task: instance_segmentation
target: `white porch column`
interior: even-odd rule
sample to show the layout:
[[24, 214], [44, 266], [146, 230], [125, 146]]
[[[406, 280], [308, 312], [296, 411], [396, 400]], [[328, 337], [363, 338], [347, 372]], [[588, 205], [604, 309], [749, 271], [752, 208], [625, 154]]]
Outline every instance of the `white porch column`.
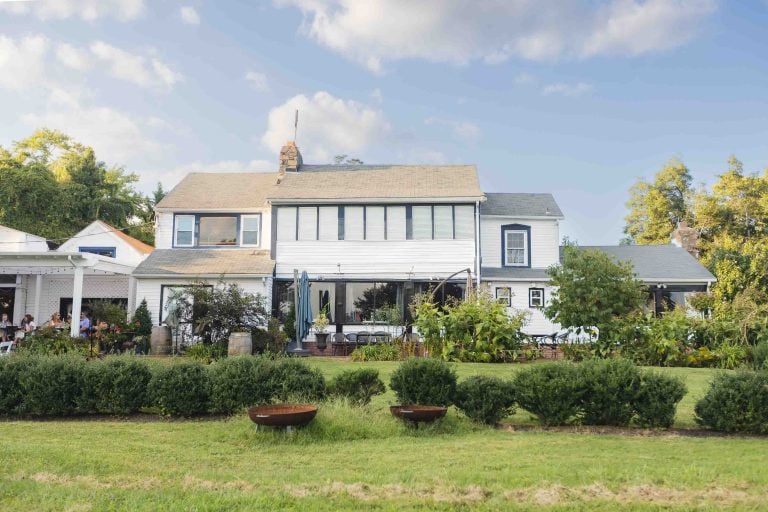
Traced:
[[73, 338], [79, 336], [79, 326], [82, 303], [83, 283], [83, 278], [84, 272], [83, 267], [77, 266], [74, 267], [73, 290], [72, 320], [70, 328], [70, 334]]
[[35, 294], [33, 310], [33, 314], [35, 321], [37, 325], [42, 325], [40, 317], [40, 306], [42, 290], [43, 275], [38, 273], [35, 277]]
[[127, 317], [129, 321], [132, 317], [136, 308], [136, 280], [133, 276], [129, 276], [128, 281], [128, 286], [127, 309]]

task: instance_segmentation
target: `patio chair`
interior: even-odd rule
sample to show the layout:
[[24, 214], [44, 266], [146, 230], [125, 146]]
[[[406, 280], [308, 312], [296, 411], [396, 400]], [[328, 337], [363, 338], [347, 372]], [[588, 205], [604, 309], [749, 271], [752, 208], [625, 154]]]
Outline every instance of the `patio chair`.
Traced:
[[343, 333], [334, 333], [333, 338], [331, 342], [332, 350], [332, 356], [337, 355], [337, 350], [341, 349], [342, 355], [346, 355], [346, 348], [349, 344], [347, 339]]
[[4, 356], [9, 355], [13, 349], [13, 342], [9, 341], [5, 341], [7, 342], [0, 342], [0, 356]]
[[391, 341], [390, 336], [390, 334], [384, 331], [377, 331], [373, 333], [373, 337], [375, 338], [376, 343], [388, 343]]
[[361, 331], [357, 333], [357, 344], [360, 345], [366, 345], [370, 343], [371, 341], [371, 336], [369, 332], [365, 331]]

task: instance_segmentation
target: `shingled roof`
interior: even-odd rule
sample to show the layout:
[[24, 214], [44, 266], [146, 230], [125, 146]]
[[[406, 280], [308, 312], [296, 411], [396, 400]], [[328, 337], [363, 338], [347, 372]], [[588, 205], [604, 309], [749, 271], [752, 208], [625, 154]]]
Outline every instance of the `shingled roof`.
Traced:
[[607, 246], [577, 246], [581, 250], [597, 249], [612, 256], [619, 261], [630, 261], [633, 266], [639, 280], [650, 282], [715, 282], [716, 278], [697, 260], [685, 250], [672, 244], [660, 244], [658, 245], [629, 245]]
[[222, 274], [239, 275], [272, 276], [274, 268], [274, 261], [270, 259], [269, 251], [230, 249], [156, 249], [136, 268], [133, 274], [138, 277], [157, 276], [217, 276]]
[[563, 218], [563, 214], [551, 193], [487, 193], [485, 202], [481, 204], [481, 215], [505, 216], [520, 217], [542, 217]]
[[476, 169], [474, 165], [302, 165], [299, 172], [287, 172], [280, 185], [274, 188], [268, 197], [273, 202], [340, 200], [348, 201], [378, 199], [390, 202], [401, 200], [450, 198], [455, 199], [480, 200], [483, 195], [480, 187]]
[[278, 173], [241, 172], [237, 173], [190, 173], [159, 202], [156, 207], [160, 209], [165, 208], [177, 209], [181, 208], [198, 210], [213, 209], [230, 209], [261, 208], [266, 206], [266, 200], [272, 193], [277, 184]]

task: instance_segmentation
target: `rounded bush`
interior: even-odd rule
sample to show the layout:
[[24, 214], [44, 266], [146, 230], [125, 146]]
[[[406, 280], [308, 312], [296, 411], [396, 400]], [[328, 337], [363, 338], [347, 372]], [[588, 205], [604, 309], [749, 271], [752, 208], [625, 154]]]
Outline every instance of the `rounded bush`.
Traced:
[[622, 359], [613, 359], [601, 360], [593, 359], [579, 365], [580, 380], [583, 386], [580, 405], [582, 414], [581, 422], [586, 425], [598, 425], [627, 426], [633, 418], [633, 401], [639, 389], [641, 376], [640, 371], [631, 361]]
[[28, 366], [24, 372], [19, 375], [19, 383], [23, 393], [23, 401], [18, 410], [22, 413], [34, 415], [59, 416], [74, 414], [77, 410], [83, 387], [86, 361], [80, 357], [72, 356], [38, 357], [36, 363]]
[[335, 376], [329, 385], [329, 393], [331, 396], [344, 398], [354, 405], [365, 405], [369, 404], [373, 396], [382, 394], [386, 391], [386, 387], [379, 377], [378, 370], [367, 368], [347, 370]]
[[768, 372], [753, 373], [749, 372], [738, 372], [718, 375], [713, 381], [706, 394], [695, 406], [696, 420], [700, 425], [716, 430], [726, 432], [738, 432], [764, 434], [768, 432]]
[[182, 362], [159, 368], [155, 371], [149, 385], [149, 393], [155, 405], [165, 414], [175, 416], [190, 416], [207, 412], [209, 407], [209, 397], [210, 379], [207, 367], [200, 363], [194, 362]]
[[495, 425], [514, 412], [515, 398], [514, 387], [512, 383], [496, 377], [486, 376], [473, 376], [459, 383], [457, 388], [455, 404], [466, 416], [475, 421], [491, 425]]
[[98, 412], [106, 414], [129, 414], [137, 412], [144, 406], [149, 404], [148, 389], [152, 374], [146, 362], [130, 357], [120, 357], [101, 361], [89, 362], [84, 369], [83, 387], [78, 403], [78, 409], [82, 412]]
[[274, 363], [266, 358], [249, 356], [238, 356], [223, 359], [215, 363], [210, 367], [211, 387], [211, 407], [213, 411], [224, 413], [231, 413], [250, 406], [269, 403], [273, 394], [273, 383]]
[[272, 376], [272, 400], [278, 402], [286, 402], [290, 400], [313, 401], [321, 400], [325, 396], [326, 388], [325, 378], [320, 370], [311, 367], [301, 360], [294, 358], [287, 358], [276, 362]]
[[514, 381], [517, 403], [523, 408], [535, 415], [542, 424], [548, 426], [565, 425], [579, 414], [584, 388], [581, 382], [578, 367], [568, 363], [559, 363], [533, 366], [518, 373]]
[[456, 392], [457, 380], [455, 373], [446, 363], [438, 359], [422, 358], [412, 358], [401, 364], [391, 376], [390, 387], [395, 393], [400, 405], [417, 405], [450, 406], [454, 401]]
[[40, 358], [33, 356], [14, 355], [9, 357], [0, 357], [0, 415], [12, 415], [17, 413], [21, 410], [25, 395], [21, 382], [22, 375], [24, 375], [30, 371], [32, 367], [38, 364]]
[[682, 381], [678, 378], [656, 373], [646, 372], [641, 375], [640, 383], [632, 403], [636, 416], [634, 421], [642, 427], [655, 428], [669, 428], [673, 425], [677, 405], [687, 392], [687, 388]]

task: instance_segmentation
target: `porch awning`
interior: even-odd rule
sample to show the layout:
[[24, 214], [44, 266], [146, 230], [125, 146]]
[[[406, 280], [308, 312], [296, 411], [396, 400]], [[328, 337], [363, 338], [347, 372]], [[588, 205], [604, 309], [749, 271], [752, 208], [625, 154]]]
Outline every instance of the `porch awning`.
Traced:
[[52, 252], [0, 252], [0, 274], [45, 275], [55, 274], [66, 275], [74, 275], [76, 268], [81, 268], [85, 274], [106, 274], [131, 275], [135, 267], [117, 262], [111, 258], [88, 253], [78, 253]]

